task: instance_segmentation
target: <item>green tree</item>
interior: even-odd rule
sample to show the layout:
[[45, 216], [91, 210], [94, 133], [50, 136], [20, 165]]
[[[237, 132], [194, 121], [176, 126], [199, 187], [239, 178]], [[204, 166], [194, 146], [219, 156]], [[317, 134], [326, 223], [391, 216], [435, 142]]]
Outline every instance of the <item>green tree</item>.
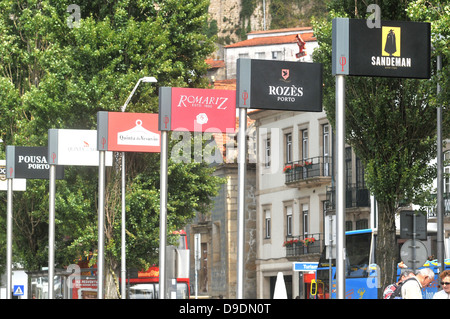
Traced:
[[[138, 0], [109, 2], [95, 1], [77, 1], [82, 19], [72, 29], [66, 21], [72, 17], [67, 11], [70, 1], [54, 1], [36, 0], [23, 1], [1, 0], [0, 5], [0, 135], [6, 145], [40, 146], [47, 145], [47, 131], [51, 128], [95, 129], [97, 111], [119, 111], [138, 79], [143, 76], [151, 75], [158, 79], [157, 85], [141, 85], [128, 106], [127, 112], [158, 112], [158, 86], [205, 87], [207, 82], [203, 77], [207, 67], [204, 58], [213, 51], [213, 42], [202, 33], [206, 25], [208, 0]], [[97, 246], [97, 168], [65, 167], [65, 179], [56, 182], [56, 267], [63, 267], [75, 262]], [[127, 265], [141, 269], [156, 261], [159, 235], [159, 154], [126, 153], [127, 196]], [[26, 192], [14, 194], [14, 261], [22, 263], [28, 270], [36, 270], [48, 263], [48, 181], [28, 181]], [[169, 161], [168, 231], [182, 228], [197, 211], [207, 212], [221, 180], [211, 176], [212, 170], [204, 163], [176, 163]], [[106, 220], [106, 267], [108, 288], [105, 297], [117, 296], [112, 279], [117, 270], [120, 253], [120, 175], [116, 165], [107, 169]], [[4, 235], [0, 236], [0, 243], [4, 252]]]
[[[440, 95], [436, 97], [435, 103], [442, 107], [443, 119], [443, 123], [442, 128], [444, 137], [450, 137], [450, 117], [448, 116], [450, 95], [450, 68], [448, 65], [450, 61], [450, 0], [445, 0], [441, 1], [437, 0], [432, 1], [419, 0], [410, 2], [406, 11], [410, 20], [428, 22], [431, 24], [431, 30], [433, 57], [441, 56], [442, 62], [442, 69], [440, 74], [438, 74], [441, 90]], [[434, 96], [429, 97], [434, 99]]]
[[[434, 70], [432, 80], [421, 80], [392, 78], [346, 77], [346, 142], [351, 145], [364, 164], [367, 185], [378, 202], [378, 230], [376, 256], [376, 261], [380, 269], [379, 283], [382, 288], [395, 281], [397, 261], [395, 230], [395, 215], [402, 201], [412, 201], [435, 176], [435, 170], [427, 164], [436, 156], [436, 88], [437, 78]], [[335, 123], [335, 80], [331, 73], [331, 21], [333, 17], [367, 18], [365, 2], [347, 1], [346, 0], [329, 2], [330, 15], [326, 21], [315, 21], [314, 28], [320, 47], [314, 52], [314, 60], [324, 64], [324, 106], [331, 123]], [[407, 1], [380, 1], [382, 20], [409, 20], [406, 11]], [[435, 53], [433, 53], [432, 69], [436, 70]], [[448, 111], [444, 115], [448, 122]]]

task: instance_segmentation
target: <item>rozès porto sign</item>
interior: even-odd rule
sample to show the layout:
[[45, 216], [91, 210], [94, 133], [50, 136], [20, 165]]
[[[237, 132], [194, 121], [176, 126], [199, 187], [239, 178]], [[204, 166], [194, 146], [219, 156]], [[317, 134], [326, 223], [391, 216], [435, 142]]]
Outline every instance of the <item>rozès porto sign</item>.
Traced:
[[332, 57], [333, 61], [332, 68], [333, 74], [362, 76], [416, 78], [430, 78], [430, 54], [431, 44], [429, 23], [397, 21], [381, 21], [381, 28], [368, 28], [366, 20], [356, 19], [338, 18], [333, 20], [333, 50]]
[[318, 63], [297, 62], [245, 59], [238, 59], [237, 100], [240, 107], [264, 109], [301, 111], [318, 112], [322, 111], [322, 65]]

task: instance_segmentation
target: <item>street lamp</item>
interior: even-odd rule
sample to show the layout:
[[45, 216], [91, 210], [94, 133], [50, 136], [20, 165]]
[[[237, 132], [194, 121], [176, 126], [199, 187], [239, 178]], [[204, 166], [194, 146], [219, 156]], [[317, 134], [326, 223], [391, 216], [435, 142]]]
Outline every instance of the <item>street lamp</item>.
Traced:
[[127, 106], [135, 92], [137, 88], [141, 82], [148, 83], [155, 83], [157, 82], [156, 78], [152, 77], [143, 77], [139, 79], [129, 96], [125, 103], [121, 108], [121, 111], [124, 112]]
[[[126, 186], [125, 177], [125, 152], [122, 152], [121, 171], [122, 169], [122, 214], [121, 237], [121, 281], [122, 295], [122, 299], [126, 299], [126, 236], [125, 227], [126, 219], [125, 206], [126, 208], [125, 191]], [[125, 103], [121, 108], [121, 111], [124, 112], [127, 106], [135, 92], [137, 88], [141, 82], [148, 83], [155, 83], [157, 82], [156, 78], [152, 77], [141, 77], [138, 81], [129, 96]]]

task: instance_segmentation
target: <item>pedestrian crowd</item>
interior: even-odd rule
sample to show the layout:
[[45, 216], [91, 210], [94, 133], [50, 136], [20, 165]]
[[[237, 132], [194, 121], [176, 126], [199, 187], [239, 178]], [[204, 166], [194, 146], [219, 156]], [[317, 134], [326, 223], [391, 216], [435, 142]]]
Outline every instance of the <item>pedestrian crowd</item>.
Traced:
[[[435, 275], [433, 270], [429, 268], [422, 268], [415, 273], [411, 270], [407, 269], [402, 271], [399, 278], [399, 281], [386, 287], [383, 293], [383, 299], [423, 299], [422, 288], [426, 288], [433, 282]], [[439, 282], [441, 290], [434, 294], [433, 299], [450, 299], [450, 270], [445, 270], [439, 274]]]

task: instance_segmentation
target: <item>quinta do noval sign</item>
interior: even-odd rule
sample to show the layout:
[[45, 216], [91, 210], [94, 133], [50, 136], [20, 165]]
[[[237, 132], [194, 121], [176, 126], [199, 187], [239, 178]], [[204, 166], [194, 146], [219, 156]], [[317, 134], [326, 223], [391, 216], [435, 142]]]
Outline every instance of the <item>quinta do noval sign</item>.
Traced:
[[319, 63], [280, 61], [249, 59], [238, 59], [237, 66], [237, 102], [239, 107], [278, 110], [306, 111], [311, 112], [322, 112], [322, 65]]
[[377, 77], [430, 78], [430, 55], [431, 49], [430, 24], [421, 22], [391, 21], [381, 21], [381, 28], [368, 28], [366, 20], [360, 19], [337, 18], [333, 20], [332, 53], [332, 75], [372, 76]]

